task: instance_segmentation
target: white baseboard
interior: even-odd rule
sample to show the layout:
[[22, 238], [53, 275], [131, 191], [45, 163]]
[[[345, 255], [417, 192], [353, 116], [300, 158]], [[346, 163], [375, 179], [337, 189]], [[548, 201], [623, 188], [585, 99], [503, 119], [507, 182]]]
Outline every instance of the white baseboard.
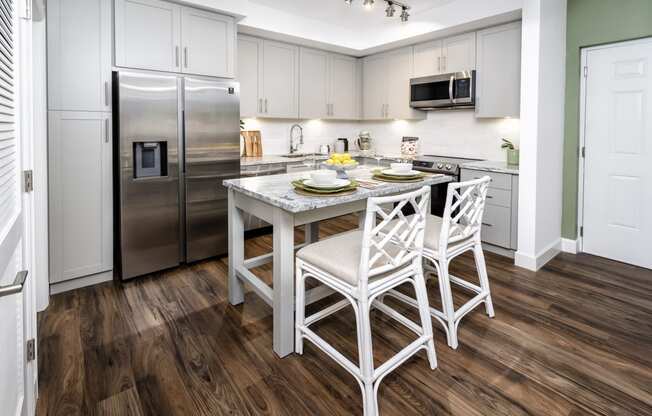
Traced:
[[59, 282], [50, 284], [50, 294], [53, 295], [64, 292], [105, 282], [113, 280], [113, 269], [108, 271], [67, 281]]
[[537, 271], [558, 254], [560, 253], [562, 244], [561, 239], [559, 239], [552, 243], [541, 251], [535, 257], [528, 254], [517, 251], [515, 255], [515, 265], [532, 271]]
[[566, 253], [576, 254], [579, 252], [578, 245], [578, 240], [574, 240], [563, 238], [561, 240], [561, 250]]

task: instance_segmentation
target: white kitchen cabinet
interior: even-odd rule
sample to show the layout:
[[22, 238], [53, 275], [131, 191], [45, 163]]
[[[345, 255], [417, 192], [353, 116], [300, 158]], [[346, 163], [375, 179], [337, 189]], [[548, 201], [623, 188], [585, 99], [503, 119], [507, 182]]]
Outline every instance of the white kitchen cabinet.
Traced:
[[385, 112], [385, 118], [394, 119], [425, 119], [426, 115], [425, 111], [416, 110], [410, 107], [410, 79], [413, 78], [413, 69], [414, 65], [413, 56], [413, 47], [408, 47], [387, 53], [385, 62], [387, 74], [386, 77], [387, 98]]
[[301, 48], [299, 73], [300, 81], [299, 92], [300, 90], [299, 110], [300, 118], [352, 119], [359, 119], [358, 103], [359, 87], [357, 58], [306, 48]]
[[262, 71], [261, 69], [263, 57], [263, 40], [258, 38], [240, 35], [238, 35], [238, 48], [237, 52], [238, 56], [237, 77], [236, 77], [240, 84], [240, 114], [242, 118], [263, 116], [261, 103], [262, 91]]
[[386, 57], [384, 54], [374, 55], [364, 58], [363, 63], [363, 120], [371, 120], [386, 119], [386, 114], [385, 110], [388, 92], [387, 87], [388, 71], [387, 70]]
[[232, 17], [204, 11], [158, 0], [115, 0], [115, 66], [232, 78], [234, 74], [235, 40], [235, 23]]
[[182, 72], [201, 75], [228, 78], [234, 78], [235, 23], [233, 18], [192, 8], [184, 7], [182, 11], [181, 30], [181, 36], [183, 48], [183, 68]]
[[49, 161], [50, 189], [49, 193], [50, 253], [50, 282], [55, 283], [112, 270], [112, 159], [111, 114], [96, 112], [71, 112], [49, 111]]
[[331, 112], [331, 104], [329, 100], [330, 78], [329, 68], [330, 64], [330, 55], [328, 52], [306, 48], [300, 48], [300, 61], [299, 74], [300, 82], [299, 117], [306, 119], [313, 119], [330, 117]]
[[520, 118], [521, 50], [521, 23], [517, 22], [486, 29], [477, 32], [477, 77], [476, 100], [476, 117], [481, 118], [512, 117]]
[[446, 38], [442, 42], [442, 73], [448, 73], [464, 71], [476, 69], [476, 32], [470, 32], [462, 35]]
[[355, 120], [360, 118], [359, 104], [360, 92], [360, 67], [359, 60], [355, 58], [336, 54], [330, 54], [330, 90], [329, 99], [331, 107], [330, 110], [330, 118], [342, 120]]
[[181, 72], [181, 6], [163, 1], [155, 0], [115, 0], [115, 54], [116, 66], [175, 72]]
[[262, 106], [264, 117], [281, 118], [299, 118], [299, 47], [279, 42], [265, 40], [263, 47], [262, 74]]
[[435, 75], [442, 73], [442, 69], [441, 65], [442, 61], [442, 41], [440, 40], [414, 45], [414, 77], [423, 77]]
[[89, 111], [111, 111], [111, 58], [112, 54], [111, 41], [111, 0], [50, 0], [47, 7], [48, 57], [48, 110]]

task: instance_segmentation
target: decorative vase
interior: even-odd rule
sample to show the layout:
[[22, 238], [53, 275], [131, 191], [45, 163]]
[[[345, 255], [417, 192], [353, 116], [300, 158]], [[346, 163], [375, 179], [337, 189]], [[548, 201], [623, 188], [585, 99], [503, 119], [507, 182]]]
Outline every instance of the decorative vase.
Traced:
[[519, 165], [519, 149], [508, 149], [506, 150], [507, 154], [507, 164], [510, 165]]

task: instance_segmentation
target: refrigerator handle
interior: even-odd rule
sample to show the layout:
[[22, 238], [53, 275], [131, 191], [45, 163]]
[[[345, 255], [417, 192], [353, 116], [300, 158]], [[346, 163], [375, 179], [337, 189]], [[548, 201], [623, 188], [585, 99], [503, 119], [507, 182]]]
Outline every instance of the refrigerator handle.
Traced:
[[175, 67], [177, 67], [177, 69], [180, 65], [179, 58], [179, 45], [175, 46]]
[[184, 64], [185, 68], [188, 68], [188, 47], [184, 47]]

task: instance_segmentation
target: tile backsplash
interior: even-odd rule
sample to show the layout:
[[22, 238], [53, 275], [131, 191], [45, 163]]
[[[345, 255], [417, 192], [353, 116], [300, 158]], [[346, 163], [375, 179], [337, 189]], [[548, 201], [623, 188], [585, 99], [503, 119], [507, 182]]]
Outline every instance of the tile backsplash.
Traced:
[[301, 151], [310, 152], [317, 151], [320, 144], [333, 144], [338, 137], [347, 137], [351, 145], [359, 132], [365, 130], [371, 133], [375, 149], [382, 154], [398, 154], [400, 150], [401, 138], [406, 135], [419, 137], [419, 152], [423, 154], [434, 154], [467, 157], [500, 161], [505, 160], [505, 153], [500, 147], [502, 137], [506, 137], [519, 144], [520, 134], [519, 119], [477, 119], [472, 110], [453, 110], [451, 111], [430, 111], [426, 120], [416, 121], [397, 120], [377, 121], [345, 122], [326, 120], [287, 120], [265, 119], [245, 119], [245, 128], [249, 130], [261, 130], [263, 141], [263, 150], [265, 154], [283, 154], [289, 152], [289, 134], [291, 126], [298, 122], [304, 129], [304, 145]]

